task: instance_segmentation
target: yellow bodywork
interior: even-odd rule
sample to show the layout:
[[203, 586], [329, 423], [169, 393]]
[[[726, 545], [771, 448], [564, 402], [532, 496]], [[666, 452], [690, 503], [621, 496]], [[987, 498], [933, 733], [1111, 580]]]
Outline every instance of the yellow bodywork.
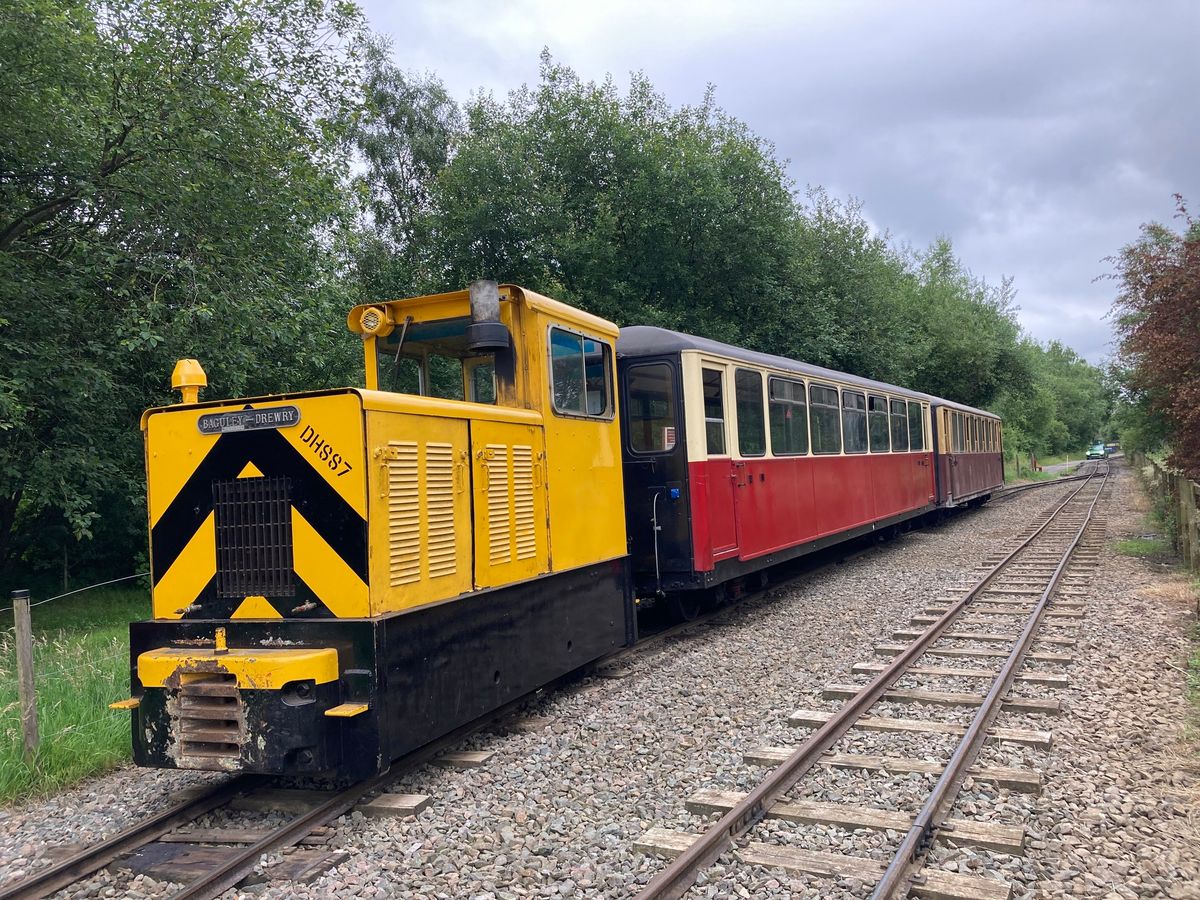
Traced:
[[219, 653], [215, 650], [183, 648], [166, 648], [141, 653], [137, 659], [137, 672], [142, 685], [147, 688], [167, 687], [170, 679], [177, 676], [183, 684], [190, 678], [218, 674], [233, 675], [240, 689], [279, 689], [289, 682], [307, 680], [322, 684], [338, 679], [338, 659], [335, 649], [260, 649]]
[[[615, 325], [519, 287], [501, 286], [500, 319], [509, 329], [515, 354], [515, 378], [498, 384], [495, 405], [379, 391], [375, 344], [400, 323], [458, 319], [471, 315], [468, 291], [357, 307], [348, 316], [350, 327], [364, 339], [367, 388], [173, 406], [148, 412], [144, 418], [151, 539], [172, 547], [153, 554], [153, 615], [159, 619], [264, 619], [319, 615], [352, 618], [380, 616], [626, 555], [615, 362]], [[307, 491], [326, 500], [292, 503], [288, 511], [293, 575], [305, 591], [283, 600], [262, 589], [214, 602], [219, 567], [216, 514], [188, 504], [209, 502], [205, 478], [247, 482], [248, 489], [278, 474], [281, 456], [287, 456], [291, 486], [319, 478], [329, 490]], [[611, 399], [607, 416], [560, 415], [551, 404], [549, 332], [555, 326], [607, 344]], [[261, 437], [203, 433], [201, 418], [262, 411], [293, 414], [299, 417]], [[165, 666], [181, 662], [167, 651], [143, 656], [150, 673], [138, 668], [144, 685], [167, 676]], [[253, 658], [289, 664], [285, 650], [269, 657], [259, 650]], [[268, 448], [232, 453], [242, 446]]]

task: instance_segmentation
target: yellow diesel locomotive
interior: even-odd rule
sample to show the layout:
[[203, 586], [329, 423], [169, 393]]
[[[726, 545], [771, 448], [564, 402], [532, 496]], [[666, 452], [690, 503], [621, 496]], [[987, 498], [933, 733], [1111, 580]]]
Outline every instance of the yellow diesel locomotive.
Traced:
[[267, 773], [337, 773], [353, 777], [381, 771], [394, 759], [633, 640], [635, 626], [625, 531], [613, 324], [528, 290], [481, 280], [465, 291], [355, 307], [347, 319], [365, 350], [365, 386], [227, 401], [200, 401], [205, 376], [196, 361], [181, 361], [172, 378], [183, 402], [146, 412], [144, 420], [154, 619], [131, 624], [132, 698], [119, 705], [131, 710], [134, 756], [138, 765]]

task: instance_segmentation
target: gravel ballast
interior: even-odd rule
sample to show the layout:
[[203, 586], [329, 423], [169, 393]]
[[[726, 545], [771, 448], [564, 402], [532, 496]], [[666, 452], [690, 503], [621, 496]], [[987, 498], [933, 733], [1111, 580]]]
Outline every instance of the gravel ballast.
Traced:
[[[839, 702], [820, 699], [823, 686], [864, 682], [849, 671], [853, 663], [883, 660], [870, 651], [951, 586], [969, 584], [982, 558], [1012, 546], [1032, 515], [1067, 495], [1064, 484], [958, 516], [946, 525], [910, 533], [839, 565], [829, 564], [724, 613], [729, 627], [708, 627], [629, 661], [627, 678], [589, 678], [544, 700], [529, 712], [552, 720], [540, 731], [476, 734], [461, 747], [494, 751], [484, 768], [459, 771], [426, 766], [404, 776], [391, 790], [431, 795], [432, 805], [416, 819], [366, 819], [356, 813], [334, 823], [334, 842], [350, 859], [310, 885], [264, 882], [225, 896], [300, 897], [631, 897], [665, 862], [633, 851], [633, 843], [651, 826], [698, 832], [706, 821], [684, 809], [687, 798], [701, 788], [748, 791], [766, 772], [741, 760], [748, 749], [799, 744], [809, 732], [786, 722], [793, 709], [835, 709]], [[1039, 666], [1070, 675], [1069, 689], [1022, 685], [1016, 694], [1061, 699], [1062, 715], [1005, 714], [1004, 726], [1053, 731], [1049, 752], [1007, 744], [989, 745], [979, 763], [1038, 768], [1045, 779], [1041, 796], [1017, 793], [969, 780], [955, 814], [1029, 828], [1024, 858], [974, 849], [937, 848], [933, 864], [954, 871], [1005, 875], [1018, 886], [1013, 896], [1199, 897], [1196, 828], [1183, 813], [1196, 776], [1179, 772], [1175, 755], [1184, 713], [1183, 655], [1185, 610], [1166, 606], [1143, 590], [1160, 575], [1105, 549], [1078, 630], [1054, 632], [1078, 637], [1073, 666]], [[161, 808], [170, 792], [212, 776], [125, 769], [45, 801], [0, 811], [0, 884], [42, 862], [48, 845], [91, 841]], [[784, 874], [726, 858], [692, 892], [695, 897], [865, 897], [871, 884]], [[909, 811], [919, 807], [933, 777], [819, 769], [792, 796]], [[887, 859], [900, 836], [892, 832], [848, 831], [773, 821], [756, 830], [752, 839]], [[936, 759], [949, 752], [953, 738], [853, 731], [837, 750]], [[1130, 508], [1132, 477], [1124, 472], [1110, 482], [1107, 541], [1143, 527]], [[165, 886], [105, 874], [73, 889], [66, 896], [157, 896]], [[960, 710], [894, 703], [873, 714], [963, 722]], [[936, 664], [948, 668], [993, 667], [990, 661], [944, 659]], [[983, 681], [946, 678], [947, 690], [976, 690]]]

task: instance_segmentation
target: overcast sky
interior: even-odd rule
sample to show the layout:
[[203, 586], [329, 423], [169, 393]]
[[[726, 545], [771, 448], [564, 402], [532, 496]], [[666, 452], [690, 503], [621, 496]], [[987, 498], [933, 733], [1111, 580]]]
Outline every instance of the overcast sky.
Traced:
[[1039, 340], [1060, 339], [1095, 363], [1113, 352], [1106, 319], [1114, 284], [1093, 279], [1111, 270], [1103, 258], [1134, 238], [1145, 220], [1173, 221], [1175, 191], [1200, 205], [1197, 168], [1200, 131], [1197, 66], [1200, 2], [851, 2], [789, 3], [629, 0], [364, 0], [373, 29], [394, 38], [396, 63], [407, 69], [435, 72], [460, 101], [479, 89], [500, 94], [536, 78], [542, 47], [589, 80], [612, 74], [624, 89], [631, 71], [642, 70], [673, 105], [698, 102], [709, 82], [716, 86], [718, 103], [776, 146], [798, 186], [821, 185], [835, 196], [860, 198], [869, 219], [900, 241], [923, 247], [940, 235], [949, 236], [967, 267], [994, 283], [1006, 274], [1015, 278], [1022, 326]]

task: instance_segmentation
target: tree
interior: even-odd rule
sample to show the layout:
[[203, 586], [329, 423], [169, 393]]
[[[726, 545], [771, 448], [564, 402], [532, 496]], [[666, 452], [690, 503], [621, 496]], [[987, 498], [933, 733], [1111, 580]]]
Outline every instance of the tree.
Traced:
[[1160, 415], [1170, 447], [1169, 462], [1194, 478], [1200, 478], [1200, 223], [1191, 217], [1182, 198], [1177, 195], [1178, 215], [1185, 226], [1180, 234], [1159, 224], [1143, 224], [1140, 237], [1112, 258], [1120, 290], [1113, 306], [1129, 403], [1123, 411], [1128, 418], [1140, 408], [1146, 412], [1134, 433], [1146, 437], [1156, 432], [1154, 418]]
[[376, 40], [369, 45], [364, 92], [365, 107], [353, 134], [364, 167], [353, 183], [362, 221], [352, 238], [350, 250], [362, 300], [417, 294], [425, 289], [439, 290], [428, 284], [426, 258], [432, 237], [427, 232], [432, 205], [431, 192], [434, 179], [448, 164], [463, 127], [462, 113], [443, 85], [433, 74], [418, 75], [401, 70], [390, 61], [388, 43]]
[[432, 182], [430, 281], [440, 284], [462, 284], [482, 275], [520, 282], [624, 323], [658, 324], [761, 348], [788, 334], [793, 315], [778, 315], [787, 288], [794, 209], [787, 181], [767, 145], [715, 106], [711, 90], [701, 105], [672, 110], [643, 76], [635, 75], [623, 96], [611, 80], [589, 83], [543, 54], [540, 84], [513, 92], [504, 103], [487, 96], [476, 99], [466, 110], [466, 129], [449, 163]]
[[[0, 568], [15, 561], [14, 523], [59, 518], [78, 539], [106, 523], [128, 523], [126, 513], [100, 517], [101, 509], [134, 509], [144, 503], [137, 419], [143, 406], [168, 401], [168, 376], [175, 357], [199, 356], [208, 368], [212, 395], [243, 395], [342, 380], [352, 359], [353, 342], [332, 337], [346, 307], [330, 248], [344, 205], [347, 133], [357, 109], [362, 23], [355, 6], [330, 0], [10, 0], [0, 10], [0, 121], [0, 342], [6, 364], [0, 374]], [[116, 535], [131, 554], [128, 534]]]

